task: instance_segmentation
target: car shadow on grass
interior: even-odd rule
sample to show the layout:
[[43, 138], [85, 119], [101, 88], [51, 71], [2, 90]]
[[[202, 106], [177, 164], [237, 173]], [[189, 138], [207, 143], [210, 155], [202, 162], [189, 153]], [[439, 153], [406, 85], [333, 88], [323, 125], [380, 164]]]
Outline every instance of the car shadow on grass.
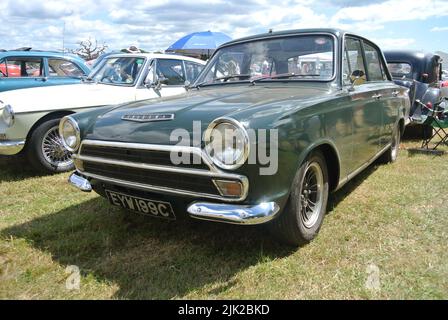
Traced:
[[54, 261], [64, 265], [77, 265], [85, 276], [116, 284], [119, 289], [113, 298], [139, 299], [164, 299], [181, 298], [196, 290], [211, 296], [221, 294], [233, 287], [237, 273], [257, 264], [272, 259], [285, 257], [298, 250], [283, 246], [271, 238], [263, 228], [251, 226], [239, 226], [187, 219], [171, 222], [136, 215], [111, 206], [103, 198], [95, 198], [56, 213], [16, 226], [3, 230], [0, 235], [5, 238], [22, 238], [38, 249], [51, 254]]
[[337, 206], [341, 202], [349, 196], [356, 189], [372, 174], [377, 170], [379, 166], [382, 166], [378, 162], [374, 162], [369, 166], [349, 181], [340, 189], [335, 192], [330, 194], [329, 196], [327, 208], [327, 214], [331, 214], [331, 213]]
[[0, 156], [0, 182], [8, 182], [24, 180], [24, 179], [42, 176], [42, 174], [36, 171], [27, 161], [21, 154], [16, 156]]

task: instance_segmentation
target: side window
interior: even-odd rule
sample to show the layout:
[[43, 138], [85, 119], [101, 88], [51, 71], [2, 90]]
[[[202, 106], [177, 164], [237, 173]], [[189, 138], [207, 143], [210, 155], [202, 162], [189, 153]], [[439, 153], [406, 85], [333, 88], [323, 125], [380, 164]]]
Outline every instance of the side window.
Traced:
[[0, 61], [0, 78], [5, 77], [7, 77], [7, 67], [6, 62], [7, 61], [4, 60]]
[[7, 58], [7, 77], [41, 77], [43, 74], [43, 64], [41, 58], [25, 58], [19, 57], [21, 58]]
[[52, 58], [48, 59], [49, 75], [51, 77], [80, 77], [84, 75], [84, 72], [77, 65], [70, 61], [62, 59], [50, 59]]
[[204, 67], [203, 65], [188, 61], [184, 61], [185, 65], [185, 67], [186, 79], [191, 82], [193, 82], [197, 77]]
[[372, 46], [364, 42], [364, 47], [366, 59], [369, 78], [368, 80], [371, 81], [380, 81], [387, 80], [383, 71], [380, 56], [377, 50]]
[[347, 85], [348, 84], [360, 85], [366, 82], [366, 75], [360, 40], [355, 39], [347, 37], [345, 41], [345, 48], [343, 66], [343, 83]]
[[184, 85], [185, 81], [185, 77], [183, 68], [183, 64], [181, 60], [167, 59], [159, 59], [157, 62], [156, 73], [159, 78], [165, 78], [164, 84], [169, 85]]

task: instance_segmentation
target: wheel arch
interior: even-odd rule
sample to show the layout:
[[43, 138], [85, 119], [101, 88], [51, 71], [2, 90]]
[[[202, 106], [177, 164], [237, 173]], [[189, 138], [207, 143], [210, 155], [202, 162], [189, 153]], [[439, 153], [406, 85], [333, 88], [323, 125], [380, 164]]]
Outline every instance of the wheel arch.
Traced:
[[43, 123], [47, 121], [63, 117], [75, 113], [74, 111], [66, 110], [60, 110], [48, 113], [35, 122], [30, 129], [27, 134], [26, 141], [29, 141], [32, 134], [35, 130], [37, 128]]
[[299, 160], [298, 168], [312, 152], [318, 151], [322, 152], [323, 156], [325, 157], [325, 161], [327, 166], [329, 179], [329, 191], [335, 191], [339, 184], [341, 171], [340, 161], [340, 157], [336, 147], [332, 141], [328, 140], [324, 140], [313, 143], [302, 153], [302, 155]]

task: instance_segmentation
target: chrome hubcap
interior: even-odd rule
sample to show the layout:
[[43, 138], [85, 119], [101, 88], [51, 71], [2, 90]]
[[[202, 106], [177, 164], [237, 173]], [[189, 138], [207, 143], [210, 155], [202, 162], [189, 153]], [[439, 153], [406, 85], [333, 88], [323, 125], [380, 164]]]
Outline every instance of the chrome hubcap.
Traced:
[[71, 153], [64, 148], [62, 141], [59, 135], [59, 130], [57, 126], [50, 128], [46, 133], [43, 138], [41, 147], [43, 156], [47, 162], [56, 167], [63, 166], [68, 166], [72, 164]]
[[300, 197], [300, 217], [303, 224], [306, 228], [311, 228], [315, 225], [318, 220], [320, 212], [321, 212], [323, 196], [323, 176], [322, 171], [318, 163], [315, 162], [308, 164], [308, 165], [305, 171], [304, 177], [302, 181], [302, 191]]

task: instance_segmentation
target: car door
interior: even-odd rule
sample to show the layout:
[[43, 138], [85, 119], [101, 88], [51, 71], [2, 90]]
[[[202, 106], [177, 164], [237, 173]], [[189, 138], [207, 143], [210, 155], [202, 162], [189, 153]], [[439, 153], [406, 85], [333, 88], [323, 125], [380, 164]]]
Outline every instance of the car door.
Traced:
[[44, 67], [43, 59], [40, 57], [27, 57], [13, 56], [5, 58], [2, 62], [3, 68], [7, 72], [2, 75], [2, 85], [0, 89], [1, 91], [18, 89], [41, 86], [45, 80]]
[[142, 100], [160, 97], [165, 97], [184, 93], [186, 92], [185, 85], [185, 71], [183, 61], [178, 59], [154, 59], [149, 62], [147, 66], [147, 71], [142, 82], [138, 87], [136, 93], [136, 100]]
[[379, 137], [379, 150], [385, 148], [391, 140], [391, 135], [395, 126], [399, 108], [399, 100], [396, 98], [399, 93], [396, 86], [386, 71], [387, 69], [386, 65], [380, 50], [373, 44], [363, 39], [364, 50], [366, 60], [368, 83], [372, 85], [378, 104], [375, 115], [380, 114], [381, 125], [378, 131]]
[[351, 87], [349, 94], [353, 110], [353, 162], [354, 168], [358, 168], [367, 162], [379, 152], [380, 133], [382, 124], [381, 113], [382, 109], [380, 92], [376, 83], [369, 81], [368, 76], [362, 40], [356, 37], [348, 36], [345, 39], [344, 59], [347, 60], [343, 74], [345, 84], [350, 83]]
[[161, 85], [160, 93], [162, 97], [175, 95], [184, 93], [186, 92], [185, 85], [186, 78], [183, 60], [177, 59], [157, 59], [155, 66], [155, 73], [156, 79]]
[[73, 62], [65, 59], [48, 57], [44, 59], [46, 67], [47, 81], [44, 83], [47, 85], [68, 84], [80, 82], [81, 77], [86, 75], [82, 69], [77, 65]]

